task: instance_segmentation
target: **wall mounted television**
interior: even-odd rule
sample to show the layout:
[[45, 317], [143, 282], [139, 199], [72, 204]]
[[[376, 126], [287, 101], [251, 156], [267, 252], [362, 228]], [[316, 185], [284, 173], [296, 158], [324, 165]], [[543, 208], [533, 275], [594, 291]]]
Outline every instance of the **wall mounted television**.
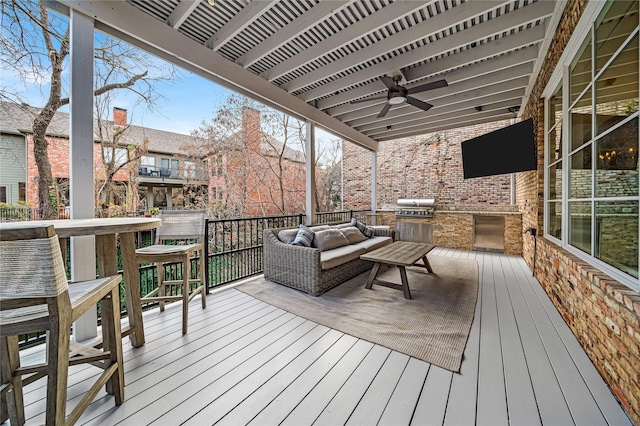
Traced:
[[536, 147], [534, 136], [533, 119], [528, 119], [521, 122], [466, 141], [461, 143], [462, 151], [464, 179], [518, 172], [537, 170]]

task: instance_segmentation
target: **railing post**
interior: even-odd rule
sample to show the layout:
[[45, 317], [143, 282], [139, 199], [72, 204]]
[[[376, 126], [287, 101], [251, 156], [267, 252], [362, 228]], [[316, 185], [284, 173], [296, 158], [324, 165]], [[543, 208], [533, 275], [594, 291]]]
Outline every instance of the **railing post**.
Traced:
[[205, 280], [205, 288], [206, 294], [210, 294], [209, 279], [209, 219], [205, 218], [204, 240], [203, 243], [203, 252], [201, 257], [201, 261], [205, 261], [204, 268], [205, 277], [202, 278]]

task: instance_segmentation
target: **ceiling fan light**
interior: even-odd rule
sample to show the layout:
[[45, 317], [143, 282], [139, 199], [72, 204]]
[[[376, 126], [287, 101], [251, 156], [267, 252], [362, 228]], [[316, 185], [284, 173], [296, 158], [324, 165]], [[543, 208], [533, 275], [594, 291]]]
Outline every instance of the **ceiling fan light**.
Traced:
[[406, 102], [406, 97], [402, 96], [396, 96], [394, 97], [389, 97], [388, 101], [387, 102], [392, 105], [398, 105]]

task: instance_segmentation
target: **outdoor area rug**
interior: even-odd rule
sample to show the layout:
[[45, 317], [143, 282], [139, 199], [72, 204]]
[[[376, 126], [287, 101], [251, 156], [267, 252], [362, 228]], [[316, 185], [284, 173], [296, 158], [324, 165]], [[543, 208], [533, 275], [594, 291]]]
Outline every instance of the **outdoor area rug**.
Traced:
[[[277, 307], [331, 328], [403, 353], [455, 372], [459, 372], [464, 351], [474, 316], [478, 290], [478, 268], [476, 260], [432, 256], [428, 257], [435, 274], [428, 274], [423, 266], [406, 268], [412, 299], [405, 299], [402, 291], [373, 284], [371, 291], [364, 288], [369, 275], [368, 271], [342, 284], [318, 297], [260, 278], [236, 287], [239, 290]], [[400, 274], [396, 267], [382, 267], [377, 279], [400, 283]]]

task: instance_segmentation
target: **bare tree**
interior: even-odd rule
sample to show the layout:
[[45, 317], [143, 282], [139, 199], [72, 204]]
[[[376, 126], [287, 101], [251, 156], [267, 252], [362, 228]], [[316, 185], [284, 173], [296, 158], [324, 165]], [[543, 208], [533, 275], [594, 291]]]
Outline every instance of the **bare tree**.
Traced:
[[[54, 12], [50, 14], [43, 0], [7, 0], [2, 2], [2, 22], [3, 30], [0, 34], [0, 53], [4, 69], [19, 77], [24, 83], [29, 82], [49, 90], [46, 103], [33, 120], [34, 155], [39, 175], [38, 189], [39, 207], [43, 218], [55, 218], [55, 185], [48, 154], [47, 129], [57, 111], [70, 102], [66, 94], [65, 70], [68, 65], [69, 47], [69, 19]], [[128, 89], [136, 94], [152, 109], [158, 95], [153, 86], [160, 81], [176, 78], [177, 70], [172, 66], [168, 66], [152, 57], [116, 39], [100, 34], [96, 39], [94, 54], [96, 62], [95, 71], [94, 95], [98, 96], [117, 89]], [[14, 88], [3, 87], [0, 95], [3, 99], [14, 102], [21, 99], [19, 91]]]
[[213, 173], [211, 184], [224, 192], [223, 203], [232, 208], [235, 215], [274, 214], [297, 212], [304, 206], [304, 158], [299, 150], [293, 149], [303, 144], [298, 138], [300, 122], [239, 95], [231, 95], [214, 118], [208, 122], [203, 122], [199, 128], [191, 133], [205, 141], [199, 147], [183, 148], [189, 152], [206, 146], [207, 153], [212, 159], [220, 158], [224, 173]]

